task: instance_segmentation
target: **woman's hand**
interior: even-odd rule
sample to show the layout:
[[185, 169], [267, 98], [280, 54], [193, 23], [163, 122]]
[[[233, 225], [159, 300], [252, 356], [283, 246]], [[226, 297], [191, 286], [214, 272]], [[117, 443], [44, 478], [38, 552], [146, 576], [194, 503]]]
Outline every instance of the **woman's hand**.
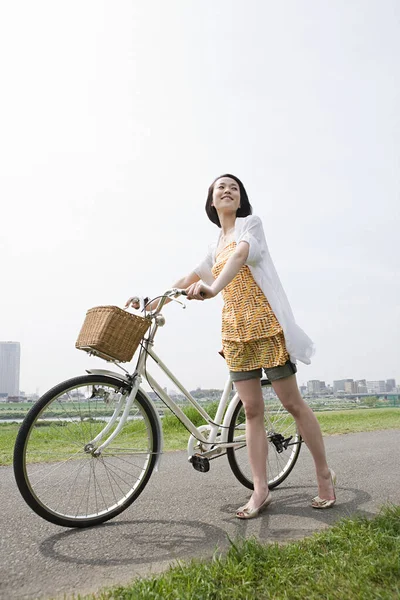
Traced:
[[185, 290], [187, 295], [188, 300], [194, 299], [199, 300], [203, 300], [212, 298], [216, 295], [213, 290], [212, 287], [205, 284], [201, 281], [200, 281], [191, 285]]

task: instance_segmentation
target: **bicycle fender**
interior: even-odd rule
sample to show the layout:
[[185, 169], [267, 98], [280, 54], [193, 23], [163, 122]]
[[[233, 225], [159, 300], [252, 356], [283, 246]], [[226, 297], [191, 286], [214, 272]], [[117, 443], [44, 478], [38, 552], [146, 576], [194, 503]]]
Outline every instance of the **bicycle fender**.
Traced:
[[226, 410], [226, 411], [223, 422], [224, 432], [225, 441], [227, 440], [228, 430], [230, 424], [233, 416], [233, 413], [240, 399], [238, 394], [237, 391], [231, 400]]
[[153, 402], [149, 396], [143, 388], [139, 386], [139, 390], [147, 400], [149, 404], [153, 411], [156, 422], [156, 425], [158, 433], [160, 444], [154, 469], [158, 473], [161, 462], [161, 456], [163, 453], [164, 442], [163, 431], [162, 425], [161, 418], [158, 412], [155, 408]]
[[113, 377], [120, 380], [121, 381], [125, 382], [129, 382], [127, 375], [107, 370], [99, 369], [86, 369], [87, 374], [92, 374], [108, 376]]

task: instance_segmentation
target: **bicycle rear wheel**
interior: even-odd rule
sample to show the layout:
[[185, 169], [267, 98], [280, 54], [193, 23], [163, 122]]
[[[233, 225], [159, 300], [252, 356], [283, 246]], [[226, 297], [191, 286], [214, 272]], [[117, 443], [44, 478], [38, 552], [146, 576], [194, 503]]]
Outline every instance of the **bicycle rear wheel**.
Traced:
[[[266, 432], [268, 439], [268, 449], [267, 468], [268, 484], [270, 489], [278, 486], [289, 475], [295, 464], [300, 452], [302, 440], [293, 417], [283, 407], [277, 397], [269, 395], [270, 384], [265, 380], [261, 381], [264, 403], [264, 419]], [[238, 441], [243, 443], [236, 447], [227, 448], [227, 455], [230, 467], [236, 478], [245, 486], [250, 489], [254, 489], [245, 438], [245, 413], [243, 405], [240, 399], [233, 413], [228, 432], [228, 442]]]
[[[119, 402], [124, 406], [131, 389], [130, 384], [113, 377], [98, 375], [88, 375], [75, 378], [62, 383], [47, 392], [32, 408], [24, 420], [17, 436], [14, 452], [14, 473], [19, 490], [27, 503], [38, 515], [55, 524], [68, 527], [84, 527], [96, 525], [114, 517], [126, 509], [141, 493], [148, 481], [154, 467], [159, 449], [159, 438], [156, 419], [153, 408], [139, 390], [131, 406], [128, 419], [116, 438], [97, 457], [93, 446], [88, 445], [107, 425]], [[115, 430], [118, 420], [104, 437], [103, 442]]]

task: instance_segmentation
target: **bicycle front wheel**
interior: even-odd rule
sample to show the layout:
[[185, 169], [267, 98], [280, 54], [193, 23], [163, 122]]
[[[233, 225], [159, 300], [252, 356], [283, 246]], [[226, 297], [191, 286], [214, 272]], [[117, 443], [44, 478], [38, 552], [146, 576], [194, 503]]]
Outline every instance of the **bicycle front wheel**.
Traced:
[[100, 454], [96, 455], [96, 449], [116, 429], [118, 418], [98, 443], [92, 443], [111, 421], [114, 412], [121, 412], [131, 389], [130, 384], [113, 377], [98, 375], [88, 375], [75, 378], [60, 384], [49, 391], [34, 405], [24, 420], [17, 436], [14, 452], [14, 473], [19, 490], [27, 503], [38, 515], [55, 524], [68, 527], [84, 527], [96, 525], [114, 517], [127, 508], [141, 493], [148, 481], [155, 464], [160, 443], [154, 409], [139, 390], [131, 406], [128, 418], [120, 432]]
[[[264, 401], [264, 420], [266, 433], [268, 440], [268, 449], [267, 468], [268, 484], [270, 489], [278, 486], [289, 474], [293, 468], [299, 455], [302, 441], [294, 419], [291, 414], [286, 411], [276, 396], [272, 396], [269, 392], [271, 386], [263, 379], [261, 382]], [[227, 455], [230, 467], [236, 478], [245, 486], [250, 489], [254, 489], [251, 471], [247, 453], [246, 440], [245, 412], [240, 398], [233, 413], [228, 432], [228, 442], [238, 442], [238, 446], [227, 448]]]

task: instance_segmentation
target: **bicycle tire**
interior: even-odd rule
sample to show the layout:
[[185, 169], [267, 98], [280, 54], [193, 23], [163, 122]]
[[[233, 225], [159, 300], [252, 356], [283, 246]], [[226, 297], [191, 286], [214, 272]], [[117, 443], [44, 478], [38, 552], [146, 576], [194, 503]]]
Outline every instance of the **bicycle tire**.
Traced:
[[155, 465], [160, 445], [160, 441], [154, 409], [140, 389], [132, 404], [129, 420], [111, 443], [98, 457], [87, 451], [86, 446], [105, 425], [121, 397], [129, 394], [131, 387], [129, 383], [110, 376], [92, 374], [71, 379], [56, 386], [43, 395], [27, 414], [19, 430], [14, 447], [14, 473], [18, 488], [25, 501], [37, 515], [59, 526], [81, 528], [97, 525], [115, 517], [126, 509], [136, 500], [147, 484]]
[[[261, 379], [265, 406], [264, 417], [266, 425], [266, 431], [268, 438], [268, 452], [267, 467], [268, 485], [271, 490], [281, 484], [288, 476], [294, 467], [300, 452], [302, 439], [298, 431], [294, 418], [283, 407], [277, 398], [268, 398], [265, 393], [266, 387], [270, 385], [268, 381]], [[227, 449], [227, 455], [230, 467], [236, 478], [246, 487], [253, 490], [254, 486], [251, 476], [251, 471], [247, 455], [247, 448], [244, 440], [243, 446], [236, 448], [231, 447]], [[239, 398], [230, 423], [228, 433], [228, 442], [233, 442], [239, 428], [241, 432], [240, 438], [243, 438], [245, 425], [245, 417], [243, 405]], [[284, 439], [292, 436], [288, 446], [279, 453], [276, 446], [281, 447], [279, 443], [275, 444], [270, 440], [274, 434], [282, 435]], [[271, 412], [272, 406], [275, 412]]]

